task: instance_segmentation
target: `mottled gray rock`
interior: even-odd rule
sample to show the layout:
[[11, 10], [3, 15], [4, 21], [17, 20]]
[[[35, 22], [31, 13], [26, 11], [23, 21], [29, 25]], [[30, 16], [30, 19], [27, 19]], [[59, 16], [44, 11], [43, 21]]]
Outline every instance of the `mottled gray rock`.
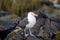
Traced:
[[[7, 16], [0, 17], [0, 25], [4, 26], [2, 27], [4, 28], [0, 29], [2, 31], [3, 30], [7, 30], [16, 26], [18, 22], [16, 22], [18, 19], [19, 18], [15, 16], [17, 15], [5, 15]], [[16, 21], [15, 22], [15, 20], [16, 20]]]
[[[17, 15], [7, 15], [5, 16], [0, 17], [0, 36], [1, 40], [2, 40], [13, 30], [14, 30], [17, 25], [18, 21], [17, 23], [18, 17], [15, 16]], [[17, 19], [17, 20], [16, 21], [16, 19]]]
[[[60, 30], [60, 24], [57, 22], [57, 20], [55, 21], [50, 19], [51, 19], [45, 16], [43, 14], [41, 16], [37, 18], [37, 22], [34, 28], [32, 28], [32, 34], [36, 35], [33, 37], [33, 36], [28, 36], [28, 37], [25, 37], [24, 34], [23, 30], [18, 30], [18, 31], [11, 31], [12, 32], [7, 35], [6, 40], [39, 40], [41, 38], [45, 40], [52, 40], [52, 37], [53, 35], [59, 33]], [[0, 24], [3, 24], [3, 29], [0, 29], [0, 30], [7, 30], [8, 31], [11, 28], [11, 29], [15, 27], [16, 24], [15, 24], [16, 22], [15, 22], [11, 20], [12, 15], [9, 16], [9, 15], [0, 18]], [[23, 18], [21, 18], [21, 21]], [[13, 29], [13, 30], [16, 30], [16, 29]], [[13, 27], [11, 28], [11, 27]], [[43, 15], [43, 16], [42, 16]], [[7, 16], [8, 16], [8, 17]], [[42, 16], [42, 17], [41, 17]], [[20, 19], [19, 20], [20, 20]], [[18, 26], [18, 25], [17, 25]]]
[[23, 33], [22, 35], [23, 32], [24, 31], [20, 30], [16, 32], [13, 31], [7, 36], [5, 40], [40, 40], [38, 38], [34, 36], [30, 36], [30, 35], [26, 37], [25, 37]]

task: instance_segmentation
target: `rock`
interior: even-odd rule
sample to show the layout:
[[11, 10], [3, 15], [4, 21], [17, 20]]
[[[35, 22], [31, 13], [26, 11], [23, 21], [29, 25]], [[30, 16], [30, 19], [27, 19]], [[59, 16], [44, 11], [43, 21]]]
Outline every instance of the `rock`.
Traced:
[[[17, 15], [8, 15], [0, 17], [0, 36], [1, 40], [5, 39], [5, 38], [10, 32], [14, 30], [18, 23], [18, 21], [17, 23], [18, 17], [15, 16]], [[16, 19], [17, 17], [17, 21]], [[14, 20], [13, 21], [13, 19], [14, 19]]]
[[28, 37], [24, 37], [24, 34], [22, 34], [23, 32], [24, 31], [20, 30], [16, 32], [14, 31], [13, 31], [7, 36], [5, 40], [14, 40], [12, 39], [17, 40], [40, 40], [38, 38], [34, 36], [30, 36], [30, 34]]

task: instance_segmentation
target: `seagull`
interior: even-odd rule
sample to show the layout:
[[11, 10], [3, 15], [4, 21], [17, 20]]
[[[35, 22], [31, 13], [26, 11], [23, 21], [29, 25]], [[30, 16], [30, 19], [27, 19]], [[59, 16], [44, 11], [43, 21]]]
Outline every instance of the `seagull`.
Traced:
[[38, 17], [38, 14], [33, 12], [28, 12], [28, 13], [27, 17], [20, 21], [18, 26], [24, 29], [25, 35], [26, 36], [28, 36], [27, 31], [28, 29], [29, 31], [29, 35], [34, 36], [31, 31], [31, 28], [34, 27], [35, 23], [36, 25], [36, 17]]

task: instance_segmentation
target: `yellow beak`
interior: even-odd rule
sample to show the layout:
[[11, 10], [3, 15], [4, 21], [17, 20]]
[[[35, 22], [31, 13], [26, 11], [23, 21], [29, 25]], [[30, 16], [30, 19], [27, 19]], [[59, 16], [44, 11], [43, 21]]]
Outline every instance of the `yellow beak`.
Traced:
[[35, 13], [34, 16], [38, 16], [39, 15]]

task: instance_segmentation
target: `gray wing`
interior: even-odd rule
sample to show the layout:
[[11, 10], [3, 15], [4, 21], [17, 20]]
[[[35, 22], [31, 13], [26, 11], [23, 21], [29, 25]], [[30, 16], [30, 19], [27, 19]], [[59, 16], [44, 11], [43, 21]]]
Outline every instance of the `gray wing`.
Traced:
[[28, 23], [28, 19], [26, 18], [24, 18], [24, 19], [20, 21], [18, 26], [22, 28], [26, 28], [25, 27]]

